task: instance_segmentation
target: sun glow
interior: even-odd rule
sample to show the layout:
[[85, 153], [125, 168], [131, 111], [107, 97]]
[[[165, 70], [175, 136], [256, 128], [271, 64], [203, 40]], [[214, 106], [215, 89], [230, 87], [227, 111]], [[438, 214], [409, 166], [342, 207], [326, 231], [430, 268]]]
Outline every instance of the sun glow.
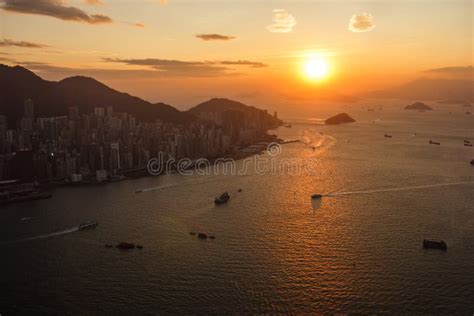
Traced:
[[303, 66], [304, 75], [309, 79], [312, 80], [321, 80], [326, 78], [329, 74], [330, 70], [329, 63], [325, 60], [321, 58], [313, 58], [306, 61]]

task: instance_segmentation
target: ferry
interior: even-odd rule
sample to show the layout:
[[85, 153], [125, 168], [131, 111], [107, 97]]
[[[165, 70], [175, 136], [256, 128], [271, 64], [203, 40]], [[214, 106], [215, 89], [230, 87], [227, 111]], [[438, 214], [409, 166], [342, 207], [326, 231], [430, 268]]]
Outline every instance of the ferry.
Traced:
[[438, 249], [443, 250], [447, 250], [447, 245], [443, 240], [439, 241], [428, 240], [424, 239], [423, 242], [423, 248]]
[[85, 222], [80, 224], [78, 227], [79, 230], [83, 230], [96, 228], [98, 226], [98, 222], [96, 221], [88, 221], [90, 222]]
[[313, 199], [321, 199], [323, 196], [324, 195], [318, 194], [314, 194], [310, 197]]
[[227, 203], [230, 198], [230, 194], [229, 196], [228, 192], [224, 192], [220, 197], [216, 197], [215, 200], [215, 204], [222, 204]]

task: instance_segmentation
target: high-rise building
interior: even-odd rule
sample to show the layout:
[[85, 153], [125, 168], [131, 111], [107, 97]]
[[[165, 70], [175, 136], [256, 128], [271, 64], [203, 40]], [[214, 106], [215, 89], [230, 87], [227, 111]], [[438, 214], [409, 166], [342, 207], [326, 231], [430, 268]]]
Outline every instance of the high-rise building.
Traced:
[[69, 107], [68, 112], [68, 118], [71, 120], [75, 120], [79, 119], [79, 111], [78, 107], [74, 106], [73, 107]]
[[104, 117], [105, 113], [104, 108], [102, 107], [95, 107], [94, 112], [96, 116], [100, 117]]
[[114, 112], [113, 109], [113, 107], [111, 106], [107, 106], [106, 113], [107, 117], [112, 117]]
[[31, 99], [27, 99], [24, 103], [24, 117], [30, 118], [34, 118], [34, 103]]

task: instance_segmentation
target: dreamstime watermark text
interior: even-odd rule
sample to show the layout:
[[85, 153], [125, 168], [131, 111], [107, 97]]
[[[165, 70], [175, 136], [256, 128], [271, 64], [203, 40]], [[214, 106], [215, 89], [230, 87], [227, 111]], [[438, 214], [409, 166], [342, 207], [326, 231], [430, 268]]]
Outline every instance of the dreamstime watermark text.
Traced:
[[192, 159], [188, 158], [183, 158], [177, 159], [171, 158], [165, 159], [162, 152], [158, 153], [158, 157], [151, 158], [148, 162], [147, 169], [150, 175], [155, 175], [168, 174], [175, 172], [186, 176], [195, 175], [195, 174], [204, 176], [215, 175], [246, 175], [253, 174], [260, 175], [277, 174], [295, 175], [303, 173], [314, 175], [317, 170], [318, 160], [314, 157], [299, 158], [295, 157], [282, 157], [283, 147], [279, 144], [274, 142], [267, 145], [266, 150], [267, 155], [263, 155], [255, 154], [246, 158], [238, 160], [231, 158], [219, 158], [212, 160], [205, 158]]

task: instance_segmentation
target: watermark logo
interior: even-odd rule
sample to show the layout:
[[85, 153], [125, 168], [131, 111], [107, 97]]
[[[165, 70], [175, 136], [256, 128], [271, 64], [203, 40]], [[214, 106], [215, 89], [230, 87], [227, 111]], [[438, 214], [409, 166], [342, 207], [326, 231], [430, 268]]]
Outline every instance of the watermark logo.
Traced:
[[[291, 175], [300, 174], [303, 172], [312, 175], [316, 174], [318, 162], [315, 157], [282, 157], [283, 149], [282, 145], [273, 141], [265, 147], [261, 148], [256, 147], [255, 151], [247, 158], [236, 160], [232, 158], [224, 157], [212, 160], [205, 158], [192, 159], [188, 158], [182, 158], [177, 160], [173, 158], [165, 159], [162, 151], [155, 157], [149, 160], [147, 165], [147, 169], [150, 175], [155, 175], [168, 174], [174, 172], [187, 176], [196, 174], [199, 175], [245, 175], [253, 174], [257, 175], [274, 174], [284, 174]], [[267, 155], [261, 155], [264, 151]]]

